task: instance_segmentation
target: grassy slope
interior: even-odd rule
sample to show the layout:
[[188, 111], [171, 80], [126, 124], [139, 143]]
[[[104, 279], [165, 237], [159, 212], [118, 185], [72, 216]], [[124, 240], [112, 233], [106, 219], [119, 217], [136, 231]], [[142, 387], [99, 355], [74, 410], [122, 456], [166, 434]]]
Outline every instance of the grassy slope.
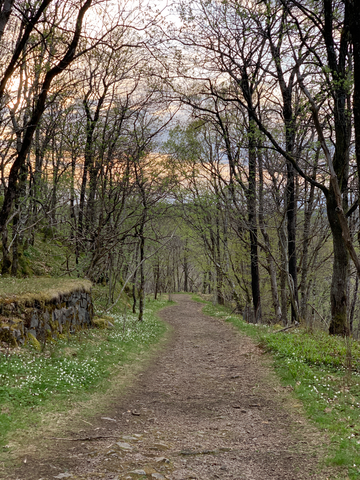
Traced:
[[30, 301], [35, 299], [50, 300], [57, 297], [60, 293], [65, 295], [75, 290], [80, 289], [89, 292], [91, 289], [91, 283], [87, 280], [64, 277], [60, 278], [44, 277], [16, 278], [9, 277], [5, 278], [0, 278], [0, 300], [5, 299], [15, 301]]
[[[346, 345], [344, 339], [330, 336], [323, 332], [310, 333], [300, 328], [278, 333], [273, 328], [248, 324], [243, 321], [238, 315], [230, 315], [228, 308], [213, 305], [205, 301], [204, 313], [221, 318], [235, 325], [240, 331], [256, 340], [267, 351], [272, 353], [274, 366], [283, 384], [292, 389], [295, 396], [302, 401], [305, 410], [308, 415], [321, 429], [326, 431], [331, 440], [331, 448], [328, 453], [327, 464], [346, 466], [350, 480], [360, 478], [360, 347], [358, 342], [352, 344], [353, 371], [349, 374], [346, 368]], [[194, 299], [202, 301], [199, 297]]]

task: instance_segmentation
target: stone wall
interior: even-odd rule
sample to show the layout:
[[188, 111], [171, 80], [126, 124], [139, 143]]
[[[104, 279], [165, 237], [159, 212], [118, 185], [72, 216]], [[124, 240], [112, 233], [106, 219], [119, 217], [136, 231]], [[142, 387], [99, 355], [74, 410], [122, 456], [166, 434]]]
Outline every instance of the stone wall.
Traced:
[[86, 329], [94, 326], [93, 319], [94, 314], [91, 293], [82, 289], [65, 294], [61, 294], [51, 300], [41, 301], [34, 299], [33, 304], [23, 303], [20, 301], [15, 301], [11, 303], [0, 303], [0, 340], [14, 346], [24, 344], [27, 340], [36, 346], [56, 338], [63, 334], [74, 333], [82, 329]]

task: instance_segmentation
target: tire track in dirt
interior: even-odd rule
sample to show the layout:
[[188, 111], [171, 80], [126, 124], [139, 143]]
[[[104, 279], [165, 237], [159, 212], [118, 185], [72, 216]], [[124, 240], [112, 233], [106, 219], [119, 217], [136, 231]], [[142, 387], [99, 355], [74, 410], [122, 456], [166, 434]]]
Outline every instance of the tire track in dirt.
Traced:
[[167, 346], [124, 396], [113, 407], [108, 416], [92, 420], [93, 427], [82, 433], [69, 431], [69, 435], [75, 442], [63, 440], [51, 447], [51, 460], [32, 458], [15, 473], [15, 478], [21, 480], [48, 480], [52, 479], [93, 480], [101, 478], [105, 480], [156, 479], [185, 480], [189, 479], [208, 480], [259, 480], [276, 479], [280, 480], [323, 479], [329, 478], [329, 472], [319, 473], [317, 468], [319, 449], [324, 439], [314, 428], [308, 426], [305, 420], [291, 411], [287, 405], [287, 397], [272, 379], [269, 368], [264, 366], [261, 352], [250, 339], [236, 332], [232, 326], [201, 313], [202, 306], [185, 295], [174, 295], [177, 304], [161, 311], [159, 316], [175, 328]]

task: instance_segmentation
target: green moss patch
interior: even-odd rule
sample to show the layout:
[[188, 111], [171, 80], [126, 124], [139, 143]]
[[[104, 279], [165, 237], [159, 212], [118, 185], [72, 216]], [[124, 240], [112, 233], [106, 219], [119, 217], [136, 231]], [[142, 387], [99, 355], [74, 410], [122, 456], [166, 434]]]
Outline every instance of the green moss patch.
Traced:
[[114, 327], [113, 323], [111, 321], [112, 319], [101, 317], [96, 317], [93, 319], [93, 323], [95, 327], [102, 329], [109, 329]]
[[58, 278], [42, 277], [35, 277], [19, 279], [20, 278], [7, 277], [9, 278], [0, 278], [0, 304], [4, 303], [8, 304], [13, 302], [18, 304], [31, 305], [36, 301], [40, 303], [45, 303], [55, 300], [64, 295], [67, 295], [75, 291], [83, 291], [89, 293], [92, 285], [90, 281], [82, 279], [75, 279], [67, 277]]

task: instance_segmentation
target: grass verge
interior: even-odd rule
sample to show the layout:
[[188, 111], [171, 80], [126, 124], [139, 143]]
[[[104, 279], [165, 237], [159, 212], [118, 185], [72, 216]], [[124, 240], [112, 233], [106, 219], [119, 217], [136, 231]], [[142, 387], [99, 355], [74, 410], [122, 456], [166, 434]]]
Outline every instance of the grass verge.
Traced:
[[88, 401], [100, 391], [102, 396], [111, 386], [111, 381], [123, 367], [145, 356], [148, 351], [161, 340], [167, 328], [165, 324], [158, 319], [156, 312], [170, 304], [166, 299], [156, 301], [152, 300], [147, 303], [143, 322], [138, 322], [135, 315], [114, 313], [110, 320], [114, 325], [112, 329], [93, 329], [76, 334], [47, 346], [43, 352], [38, 352], [30, 346], [18, 350], [10, 355], [1, 354], [0, 363], [0, 444], [3, 454], [11, 453], [12, 447], [11, 439], [21, 431], [39, 425], [44, 417], [50, 418], [54, 413], [66, 412], [71, 404], [83, 401]]
[[309, 332], [302, 328], [294, 328], [286, 332], [277, 332], [277, 328], [248, 324], [237, 315], [231, 314], [227, 307], [215, 306], [194, 295], [194, 299], [204, 303], [203, 312], [208, 315], [221, 318], [231, 323], [242, 332], [256, 340], [264, 350], [272, 353], [275, 370], [279, 376], [284, 386], [289, 386], [293, 393], [302, 403], [307, 414], [330, 438], [330, 448], [325, 462], [329, 465], [342, 466], [348, 470], [348, 479], [360, 479], [360, 346], [358, 342], [352, 342], [353, 370], [350, 375], [346, 369], [346, 347], [345, 340], [339, 337], [330, 336], [324, 332]]
[[91, 291], [91, 282], [83, 279], [76, 279], [68, 277], [57, 278], [41, 277], [20, 278], [8, 277], [0, 278], [0, 300], [10, 300], [22, 303], [27, 301], [32, 302], [36, 299], [47, 301], [57, 298], [60, 294], [65, 295], [77, 290]]

